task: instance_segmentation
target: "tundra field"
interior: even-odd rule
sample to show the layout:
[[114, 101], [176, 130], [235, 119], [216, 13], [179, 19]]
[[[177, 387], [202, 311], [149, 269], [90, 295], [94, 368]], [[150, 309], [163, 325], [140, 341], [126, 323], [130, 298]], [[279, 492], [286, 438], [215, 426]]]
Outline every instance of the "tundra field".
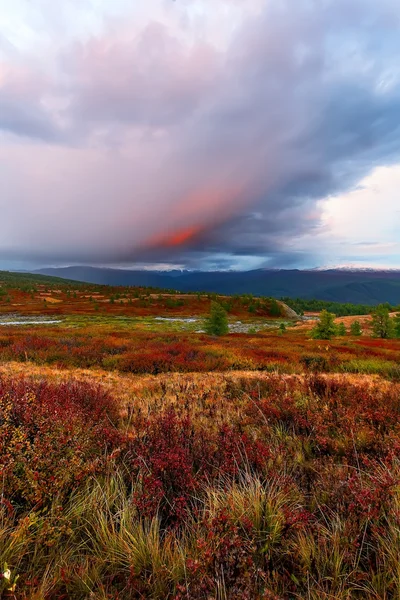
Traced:
[[[400, 339], [373, 338], [370, 314], [339, 317], [348, 331], [329, 340], [311, 338], [318, 314], [306, 314], [307, 320], [299, 320], [286, 304], [268, 298], [218, 297], [205, 293], [178, 295], [174, 291], [97, 286], [36, 276], [0, 273], [0, 597], [22, 600], [91, 599], [217, 600], [364, 599], [400, 599]], [[227, 310], [230, 333], [219, 337], [205, 334], [204, 321], [215, 299]], [[349, 328], [358, 319], [363, 335], [349, 335]]]

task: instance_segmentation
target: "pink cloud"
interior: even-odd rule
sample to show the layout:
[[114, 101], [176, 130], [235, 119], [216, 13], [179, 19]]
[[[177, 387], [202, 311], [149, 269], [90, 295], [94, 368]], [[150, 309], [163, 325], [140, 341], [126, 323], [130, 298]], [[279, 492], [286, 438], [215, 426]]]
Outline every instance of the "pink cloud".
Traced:
[[124, 121], [139, 125], [148, 124], [157, 126], [174, 123], [193, 113], [203, 100], [204, 96], [212, 92], [219, 69], [219, 57], [215, 49], [204, 43], [196, 43], [188, 48], [175, 37], [168, 27], [160, 23], [151, 22], [141, 31], [132, 31], [132, 36], [120, 42], [118, 36], [95, 39], [86, 44], [76, 45], [64, 61], [64, 67], [72, 82], [72, 111], [85, 118], [95, 121]]

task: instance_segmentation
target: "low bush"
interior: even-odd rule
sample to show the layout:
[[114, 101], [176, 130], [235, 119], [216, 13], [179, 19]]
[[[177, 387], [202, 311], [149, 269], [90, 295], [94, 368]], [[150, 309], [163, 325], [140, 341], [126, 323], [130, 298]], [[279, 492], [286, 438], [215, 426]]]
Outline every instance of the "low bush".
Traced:
[[76, 485], [87, 477], [101, 471], [104, 460], [104, 452], [118, 435], [114, 425], [119, 420], [114, 400], [100, 387], [81, 382], [70, 382], [66, 384], [54, 385], [43, 382], [37, 383], [23, 379], [10, 380], [0, 377], [0, 470], [4, 497], [19, 510], [42, 506], [55, 497], [67, 495]]

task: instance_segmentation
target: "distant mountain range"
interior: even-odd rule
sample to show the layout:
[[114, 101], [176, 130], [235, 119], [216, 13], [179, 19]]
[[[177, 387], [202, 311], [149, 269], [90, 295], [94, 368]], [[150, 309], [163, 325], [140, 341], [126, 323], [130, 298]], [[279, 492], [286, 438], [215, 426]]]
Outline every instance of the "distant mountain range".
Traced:
[[244, 272], [233, 271], [211, 272], [130, 270], [100, 268], [85, 266], [73, 266], [62, 268], [48, 268], [35, 271], [37, 273], [84, 282], [117, 286], [143, 286], [172, 289], [182, 292], [189, 291], [214, 292], [227, 295], [240, 294], [251, 294], [259, 296], [284, 297], [311, 299], [317, 299], [336, 302], [375, 305], [382, 302], [388, 302], [393, 305], [400, 305], [400, 271], [338, 269], [322, 270], [255, 270]]

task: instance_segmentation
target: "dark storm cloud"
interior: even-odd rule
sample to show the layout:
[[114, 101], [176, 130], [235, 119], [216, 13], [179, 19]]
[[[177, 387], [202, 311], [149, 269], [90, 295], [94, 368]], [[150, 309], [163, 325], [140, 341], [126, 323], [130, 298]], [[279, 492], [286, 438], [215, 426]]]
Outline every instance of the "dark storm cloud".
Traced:
[[[10, 66], [0, 83], [0, 127], [7, 132], [58, 145], [52, 152], [38, 143], [29, 168], [23, 144], [2, 160], [8, 161], [7, 191], [2, 202], [8, 234], [3, 235], [3, 248], [11, 257], [57, 262], [175, 262], [192, 268], [207, 265], [235, 265], [244, 257], [258, 257], [273, 266], [303, 264], [309, 255], [291, 249], [291, 241], [318, 230], [321, 221], [317, 200], [349, 189], [376, 166], [400, 160], [400, 28], [397, 1], [347, 0], [268, 2], [256, 17], [245, 18], [226, 49], [201, 40], [188, 45], [171, 26], [154, 21], [142, 29], [126, 32], [126, 26], [84, 43], [74, 44], [57, 58], [59, 77], [33, 74]], [[15, 181], [10, 173], [18, 173], [20, 163], [25, 167], [25, 182]], [[23, 227], [15, 215], [23, 209], [25, 220]], [[42, 175], [47, 164], [49, 175]]]

